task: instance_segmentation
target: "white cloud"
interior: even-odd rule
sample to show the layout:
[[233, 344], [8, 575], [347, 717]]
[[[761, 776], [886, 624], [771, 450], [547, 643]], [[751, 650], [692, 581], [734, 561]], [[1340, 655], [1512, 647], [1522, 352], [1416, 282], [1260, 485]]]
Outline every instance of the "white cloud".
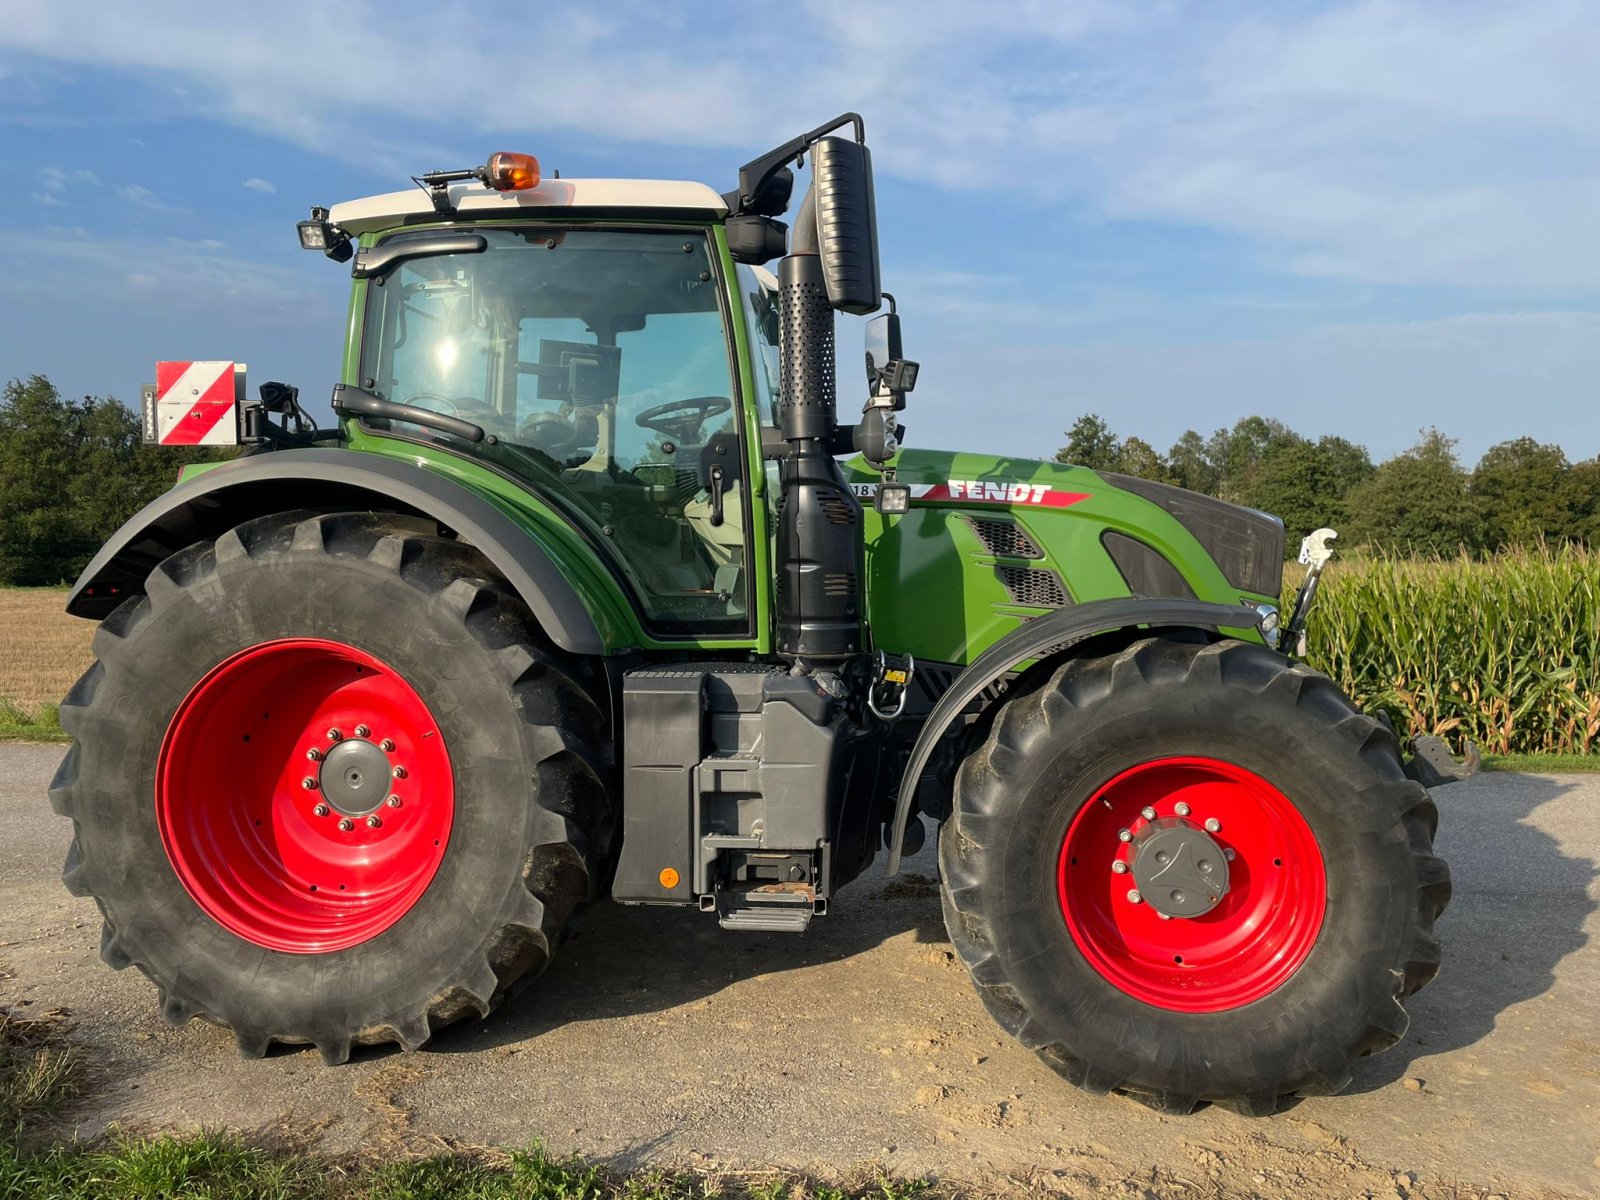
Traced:
[[[1385, 285], [1467, 286], [1579, 292], [1600, 287], [1600, 70], [1600, 27], [1587, 0], [1531, 0], [1512, 6], [1480, 0], [1362, 0], [1325, 7], [1174, 0], [1143, 6], [1100, 0], [1026, 0], [978, 6], [965, 0], [806, 0], [796, 22], [771, 23], [756, 9], [743, 19], [701, 19], [633, 2], [607, 16], [554, 3], [538, 9], [537, 40], [561, 52], [537, 55], [537, 70], [491, 70], [515, 33], [534, 34], [526, 8], [503, 8], [471, 22], [421, 0], [288, 0], [273, 8], [223, 2], [203, 25], [180, 0], [104, 7], [90, 23], [53, 0], [0, 0], [0, 47], [139, 74], [181, 106], [313, 149], [396, 170], [434, 159], [439, 131], [571, 130], [597, 137], [751, 152], [846, 106], [866, 114], [880, 171], [986, 194], [995, 219], [1065, 202], [1105, 217], [1183, 224], [1244, 236], [1280, 272]], [[405, 84], [379, 89], [343, 61], [350, 28], [363, 29], [363, 53]]]
[[242, 182], [244, 188], [266, 195], [276, 194], [277, 187], [269, 181], [258, 177], [252, 177]]

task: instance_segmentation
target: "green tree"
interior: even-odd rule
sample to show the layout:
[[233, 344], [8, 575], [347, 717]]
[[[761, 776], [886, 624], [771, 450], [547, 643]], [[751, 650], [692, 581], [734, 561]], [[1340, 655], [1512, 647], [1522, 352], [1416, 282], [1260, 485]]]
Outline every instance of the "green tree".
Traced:
[[87, 405], [64, 400], [45, 377], [37, 375], [7, 383], [0, 399], [0, 494], [6, 499], [0, 510], [0, 582], [28, 585], [60, 583], [73, 563], [86, 559], [92, 548], [71, 507], [69, 492], [79, 461], [79, 428]]
[[1159, 482], [1171, 482], [1171, 475], [1166, 462], [1150, 443], [1136, 436], [1130, 436], [1122, 441], [1117, 452], [1115, 470], [1123, 474]]
[[1178, 440], [1166, 455], [1171, 482], [1187, 489], [1216, 496], [1222, 477], [1222, 470], [1212, 457], [1209, 443], [1196, 431], [1188, 430]]
[[1342, 438], [1325, 436], [1314, 443], [1303, 439], [1282, 441], [1266, 450], [1241, 498], [1244, 503], [1283, 518], [1287, 530], [1286, 551], [1294, 552], [1303, 536], [1322, 526], [1345, 527], [1349, 522], [1348, 496], [1356, 486], [1372, 476], [1375, 470], [1365, 449]]
[[1121, 444], [1104, 419], [1098, 415], [1090, 413], [1079, 417], [1067, 432], [1067, 444], [1055, 454], [1056, 461], [1086, 467], [1095, 470], [1117, 470]]
[[1585, 479], [1576, 474], [1558, 445], [1536, 443], [1532, 438], [1524, 437], [1494, 445], [1483, 456], [1472, 475], [1470, 487], [1482, 513], [1485, 540], [1488, 548], [1534, 543], [1542, 539], [1556, 541], [1582, 539], [1592, 500], [1585, 487]]
[[174, 483], [185, 464], [231, 456], [232, 452], [143, 446], [137, 416], [113, 398], [66, 400], [46, 377], [36, 375], [7, 382], [0, 397], [0, 578], [0, 585], [50, 585], [74, 579], [97, 548], [130, 516]]
[[1417, 445], [1380, 465], [1369, 479], [1354, 488], [1347, 499], [1354, 540], [1414, 553], [1455, 554], [1464, 548], [1472, 552], [1482, 546], [1482, 526], [1476, 504], [1469, 491], [1469, 477], [1460, 465], [1454, 451], [1455, 440], [1430, 427]]

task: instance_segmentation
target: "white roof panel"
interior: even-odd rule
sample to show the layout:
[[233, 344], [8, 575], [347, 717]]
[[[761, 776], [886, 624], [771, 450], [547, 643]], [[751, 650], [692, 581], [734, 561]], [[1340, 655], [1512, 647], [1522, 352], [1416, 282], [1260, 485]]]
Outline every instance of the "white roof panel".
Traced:
[[[457, 211], [475, 216], [496, 213], [512, 214], [531, 209], [589, 209], [632, 210], [678, 215], [692, 213], [723, 215], [728, 211], [720, 195], [703, 183], [625, 179], [544, 179], [535, 189], [500, 193], [476, 183], [451, 184], [448, 191]], [[428, 194], [418, 186], [408, 189], [333, 205], [328, 219], [354, 235], [391, 227], [411, 216], [426, 216], [434, 213]]]

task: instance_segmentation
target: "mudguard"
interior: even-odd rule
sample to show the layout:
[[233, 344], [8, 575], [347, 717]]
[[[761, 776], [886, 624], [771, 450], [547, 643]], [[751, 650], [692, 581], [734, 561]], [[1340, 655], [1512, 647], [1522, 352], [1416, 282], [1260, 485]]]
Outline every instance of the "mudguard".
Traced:
[[1031, 621], [991, 645], [962, 672], [930, 712], [915, 743], [900, 785], [893, 824], [888, 832], [888, 875], [899, 872], [903, 840], [916, 788], [938, 741], [978, 695], [1024, 662], [1048, 658], [1075, 643], [1100, 634], [1131, 628], [1193, 628], [1217, 631], [1253, 629], [1260, 618], [1252, 609], [1179, 598], [1134, 597], [1092, 601], [1058, 610]]
[[162, 495], [130, 519], [102, 548], [84, 570], [68, 598], [69, 614], [96, 619], [106, 616], [130, 595], [142, 594], [148, 573], [173, 552], [259, 515], [304, 508], [398, 511], [436, 519], [480, 551], [523, 599], [552, 640], [563, 650], [582, 655], [604, 655], [609, 649], [575, 588], [533, 537], [490, 501], [454, 482], [409, 463], [368, 454], [329, 450], [288, 450], [245, 457], [210, 470]]

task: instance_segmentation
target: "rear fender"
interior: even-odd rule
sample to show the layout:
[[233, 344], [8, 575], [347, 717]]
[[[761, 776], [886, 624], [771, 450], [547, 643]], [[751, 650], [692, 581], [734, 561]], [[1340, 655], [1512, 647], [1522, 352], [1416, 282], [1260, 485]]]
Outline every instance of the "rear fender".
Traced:
[[210, 470], [162, 495], [130, 519], [104, 546], [84, 570], [68, 598], [67, 612], [80, 617], [102, 619], [130, 595], [142, 595], [149, 572], [174, 552], [260, 515], [301, 509], [396, 512], [421, 515], [448, 527], [478, 550], [521, 597], [550, 638], [562, 649], [577, 655], [605, 655], [609, 648], [574, 586], [535, 538], [490, 501], [458, 484], [406, 462], [377, 456], [325, 450], [289, 450], [246, 457]]
[[1179, 598], [1127, 597], [1092, 601], [1058, 610], [1033, 620], [992, 644], [967, 667], [932, 709], [916, 741], [900, 783], [894, 818], [888, 833], [888, 874], [897, 874], [902, 856], [902, 845], [916, 789], [940, 739], [952, 728], [972, 701], [1023, 663], [1055, 659], [1067, 653], [1073, 645], [1097, 636], [1122, 630], [1186, 628], [1246, 636], [1259, 618], [1252, 609]]

